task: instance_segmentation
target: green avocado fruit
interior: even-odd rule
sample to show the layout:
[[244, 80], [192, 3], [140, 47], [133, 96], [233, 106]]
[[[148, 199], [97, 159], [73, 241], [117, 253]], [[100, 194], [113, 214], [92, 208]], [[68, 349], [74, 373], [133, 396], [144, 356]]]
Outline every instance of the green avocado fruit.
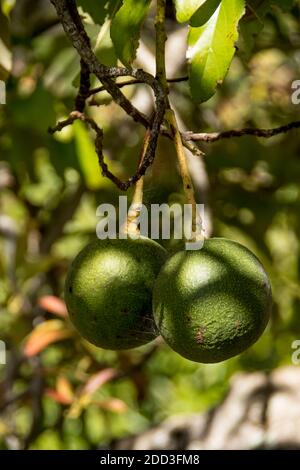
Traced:
[[223, 361], [241, 353], [257, 341], [266, 327], [270, 316], [272, 301], [270, 282], [264, 268], [254, 254], [240, 244], [224, 238], [205, 239], [203, 249], [195, 251], [181, 251], [172, 256], [163, 266], [156, 280], [153, 295], [154, 319], [161, 334], [171, 348], [184, 357], [195, 362], [212, 363]]
[[152, 292], [155, 279], [167, 256], [166, 250], [157, 243], [144, 237], [135, 240], [130, 238], [125, 239], [99, 240], [89, 244], [79, 253], [73, 262], [68, 273], [65, 284], [65, 300], [71, 321], [83, 337], [95, 345], [105, 349], [118, 350], [134, 348], [152, 341], [158, 334], [152, 315]]

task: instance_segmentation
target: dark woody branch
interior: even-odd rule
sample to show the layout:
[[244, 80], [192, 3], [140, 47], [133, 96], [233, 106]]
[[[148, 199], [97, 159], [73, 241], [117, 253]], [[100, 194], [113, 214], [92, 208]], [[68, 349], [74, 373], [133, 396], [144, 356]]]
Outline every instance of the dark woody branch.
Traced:
[[114, 81], [115, 77], [130, 76], [137, 80], [141, 80], [152, 88], [155, 96], [156, 104], [156, 109], [153, 118], [150, 123], [150, 138], [145, 157], [143, 162], [135, 174], [121, 185], [121, 190], [126, 190], [143, 176], [148, 168], [154, 160], [158, 137], [160, 132], [161, 125], [164, 118], [166, 105], [164, 91], [158, 81], [151, 75], [139, 69], [124, 68], [118, 67], [108, 67], [100, 63], [91, 48], [89, 39], [85, 31], [74, 0], [51, 0], [56, 9], [59, 18], [67, 35], [91, 73], [92, 73], [100, 80], [115, 102], [121, 106], [134, 120], [143, 124], [144, 126], [149, 127], [149, 120], [139, 112], [123, 94]]

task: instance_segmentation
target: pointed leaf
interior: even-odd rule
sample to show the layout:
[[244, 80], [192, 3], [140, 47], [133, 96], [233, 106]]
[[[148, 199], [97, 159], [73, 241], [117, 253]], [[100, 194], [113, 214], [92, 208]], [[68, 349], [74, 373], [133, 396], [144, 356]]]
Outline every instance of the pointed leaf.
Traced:
[[[189, 21], [193, 14], [197, 11], [200, 6], [206, 2], [206, 0], [175, 0], [176, 15], [177, 21], [181, 23]], [[212, 0], [207, 0], [210, 1]]]
[[203, 102], [209, 99], [215, 92], [217, 86], [222, 83], [226, 75], [235, 52], [235, 43], [238, 37], [237, 25], [244, 12], [245, 3], [244, 0], [223, 0], [218, 8], [206, 24], [200, 27], [191, 27], [188, 40], [189, 46], [187, 56], [190, 64], [189, 71], [190, 85], [192, 96], [195, 102]]
[[139, 44], [140, 30], [147, 14], [152, 0], [123, 0], [123, 4], [112, 20], [110, 33], [115, 49], [117, 55], [123, 64], [127, 66], [130, 65], [135, 58], [137, 49]]

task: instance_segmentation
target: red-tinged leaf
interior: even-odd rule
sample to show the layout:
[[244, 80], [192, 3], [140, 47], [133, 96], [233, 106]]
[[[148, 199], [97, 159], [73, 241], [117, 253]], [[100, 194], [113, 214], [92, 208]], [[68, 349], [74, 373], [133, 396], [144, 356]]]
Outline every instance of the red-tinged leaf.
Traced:
[[82, 395], [90, 395], [92, 394], [98, 389], [106, 383], [115, 378], [118, 374], [116, 370], [111, 368], [107, 368], [92, 376], [85, 385], [82, 391]]
[[47, 396], [56, 402], [65, 405], [69, 405], [73, 402], [65, 396], [54, 389], [47, 389], [45, 392], [46, 396]]
[[80, 415], [83, 409], [87, 407], [93, 401], [92, 396], [96, 391], [106, 383], [112, 380], [118, 376], [118, 372], [112, 368], [108, 368], [103, 370], [96, 374], [92, 375], [74, 400], [72, 404], [68, 413], [68, 417], [73, 419], [77, 419]]
[[98, 403], [101, 408], [112, 412], [120, 414], [125, 412], [129, 409], [128, 408], [127, 404], [122, 400], [115, 398], [110, 398], [112, 399], [103, 400], [99, 402]]
[[45, 349], [51, 344], [69, 337], [72, 336], [72, 332], [66, 327], [65, 323], [59, 320], [51, 320], [43, 323], [34, 328], [25, 341], [23, 352], [28, 357], [35, 356]]
[[67, 311], [66, 304], [62, 300], [57, 297], [48, 295], [50, 296], [44, 296], [39, 299], [38, 302], [39, 307], [40, 307], [48, 312], [63, 318], [67, 318]]

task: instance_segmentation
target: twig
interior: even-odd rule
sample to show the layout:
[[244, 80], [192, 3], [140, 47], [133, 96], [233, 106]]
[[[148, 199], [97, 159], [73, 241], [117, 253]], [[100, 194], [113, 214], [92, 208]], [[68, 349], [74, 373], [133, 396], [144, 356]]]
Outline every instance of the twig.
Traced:
[[[107, 165], [104, 160], [103, 149], [103, 131], [97, 124], [94, 119], [87, 116], [83, 113], [77, 111], [73, 111], [67, 119], [58, 123], [54, 128], [50, 128], [49, 132], [53, 134], [57, 131], [61, 131], [65, 127], [73, 123], [77, 120], [84, 122], [94, 131], [96, 135], [95, 142], [95, 149], [98, 159], [99, 165], [102, 171], [102, 175], [110, 179], [118, 188], [122, 190], [126, 190], [131, 185], [130, 180], [123, 182], [109, 170]], [[140, 179], [140, 175], [137, 179]], [[139, 171], [137, 173], [139, 176]]]
[[[141, 80], [130, 79], [132, 80], [127, 80], [120, 83], [116, 83], [116, 87], [117, 85], [119, 89], [122, 89], [123, 87], [140, 84], [145, 84], [145, 82]], [[184, 77], [172, 78], [167, 79], [168, 84], [184, 82], [188, 80], [188, 76], [182, 76]], [[89, 92], [89, 96], [91, 96], [107, 90], [104, 86], [100, 86], [90, 90]], [[99, 105], [95, 102], [91, 101], [90, 104], [92, 106], [97, 106]]]
[[205, 156], [205, 154], [197, 145], [190, 141], [184, 139], [181, 132], [181, 138], [183, 146], [188, 150], [195, 156], [199, 157], [200, 158]]
[[77, 112], [71, 112], [68, 118], [62, 121], [59, 121], [54, 127], [50, 127], [48, 128], [48, 132], [51, 134], [62, 131], [64, 128], [68, 126], [73, 124], [78, 118]]
[[[144, 177], [141, 177], [137, 182], [135, 188], [133, 197], [131, 205], [125, 225], [123, 229], [124, 233], [136, 235], [140, 233], [138, 226], [138, 218], [140, 214], [143, 201], [144, 181]], [[141, 165], [144, 159], [149, 142], [150, 136], [149, 129], [147, 129], [145, 134], [139, 162], [139, 166]]]
[[254, 136], [264, 138], [271, 138], [277, 135], [288, 132], [294, 129], [300, 129], [300, 121], [295, 121], [279, 127], [270, 129], [250, 128], [246, 128], [238, 130], [230, 130], [222, 132], [208, 133], [195, 133], [190, 131], [181, 133], [184, 140], [192, 141], [197, 142], [199, 141], [208, 143], [212, 143], [222, 139], [234, 138], [235, 137]]

